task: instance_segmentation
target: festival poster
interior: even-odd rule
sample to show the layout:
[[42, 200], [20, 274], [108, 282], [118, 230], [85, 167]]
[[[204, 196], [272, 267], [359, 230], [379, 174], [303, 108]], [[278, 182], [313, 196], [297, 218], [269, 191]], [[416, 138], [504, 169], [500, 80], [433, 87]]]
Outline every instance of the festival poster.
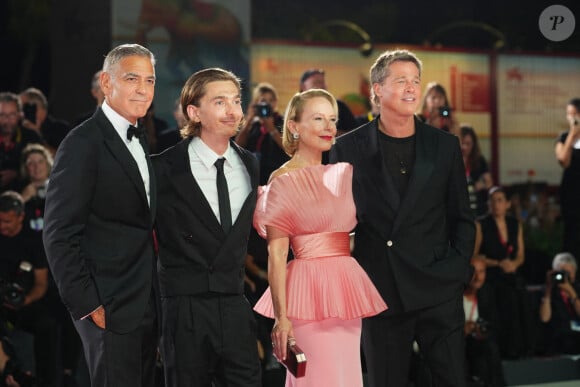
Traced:
[[557, 135], [568, 128], [565, 116], [566, 103], [572, 98], [579, 96], [580, 74], [580, 57], [567, 57], [520, 55], [499, 55], [497, 84], [498, 94], [498, 124], [500, 168], [500, 176], [502, 183], [506, 184], [530, 180], [555, 185], [559, 184], [562, 171], [555, 158], [554, 148]]

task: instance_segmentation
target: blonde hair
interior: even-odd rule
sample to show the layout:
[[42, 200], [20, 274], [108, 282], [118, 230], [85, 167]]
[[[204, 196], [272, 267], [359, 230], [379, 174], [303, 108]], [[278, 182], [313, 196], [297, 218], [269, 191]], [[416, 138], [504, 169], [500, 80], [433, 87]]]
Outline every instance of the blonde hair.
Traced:
[[39, 154], [44, 157], [48, 167], [48, 174], [50, 174], [53, 164], [53, 158], [47, 148], [40, 144], [36, 143], [29, 144], [23, 149], [21, 157], [21, 176], [25, 179], [29, 179], [28, 171], [26, 167], [26, 163], [28, 158], [31, 154]]
[[252, 98], [252, 104], [256, 104], [259, 101], [263, 94], [267, 93], [271, 93], [276, 101], [278, 100], [278, 95], [276, 90], [273, 85], [267, 82], [261, 82], [253, 89]]
[[298, 147], [298, 140], [294, 139], [292, 134], [288, 127], [289, 120], [290, 121], [300, 122], [306, 103], [310, 100], [319, 97], [325, 98], [326, 100], [330, 102], [336, 115], [338, 116], [338, 108], [336, 100], [332, 94], [323, 89], [312, 89], [297, 93], [296, 93], [289, 102], [285, 113], [282, 137], [283, 147], [285, 151], [289, 156], [293, 156]]

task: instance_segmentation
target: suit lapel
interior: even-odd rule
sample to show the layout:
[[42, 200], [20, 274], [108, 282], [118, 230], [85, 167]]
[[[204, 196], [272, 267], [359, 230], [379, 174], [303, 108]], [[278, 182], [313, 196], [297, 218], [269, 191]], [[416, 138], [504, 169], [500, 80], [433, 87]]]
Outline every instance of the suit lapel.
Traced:
[[[378, 119], [375, 119], [372, 123], [368, 125], [366, 135], [358, 137], [357, 148], [357, 154], [361, 155], [361, 160], [368, 163], [363, 169], [368, 171], [368, 175], [371, 181], [376, 187], [381, 197], [375, 199], [382, 200], [390, 206], [394, 212], [397, 210], [400, 204], [400, 200], [399, 195], [395, 188], [392, 178], [385, 168], [382, 154], [380, 150], [378, 135]], [[365, 155], [371, 155], [368, 159]]]
[[234, 149], [245, 165], [251, 180], [251, 187], [252, 191], [257, 187], [258, 183], [258, 172], [254, 157], [247, 153], [248, 152], [243, 152], [241, 148], [234, 142], [230, 140], [230, 146]]
[[[246, 219], [247, 216], [252, 214], [255, 207], [256, 199], [256, 192], [258, 184], [258, 179], [259, 173], [257, 163], [254, 157], [247, 152], [243, 152], [239, 146], [232, 141], [230, 141], [230, 145], [236, 152], [244, 164], [248, 172], [250, 178], [251, 188], [250, 192], [245, 200], [243, 205], [233, 225], [232, 230], [236, 228], [239, 220], [242, 219]], [[250, 214], [246, 213], [250, 210]]]
[[144, 151], [148, 169], [149, 175], [150, 202], [149, 205], [151, 212], [151, 218], [152, 222], [154, 222], [156, 211], [156, 178], [153, 167], [152, 165], [148, 148], [148, 142], [145, 136], [141, 136], [140, 142], [142, 146]]
[[416, 130], [416, 157], [414, 169], [408, 186], [406, 194], [401, 204], [400, 210], [397, 214], [393, 227], [393, 231], [396, 231], [402, 222], [413, 208], [418, 199], [423, 193], [430, 177], [433, 172], [438, 145], [438, 139], [435, 134], [422, 128], [422, 124], [415, 120]]
[[203, 192], [193, 176], [191, 170], [188, 149], [191, 139], [190, 138], [180, 142], [177, 146], [179, 151], [174, 152], [175, 157], [169, 161], [171, 162], [169, 180], [172, 184], [175, 191], [190, 208], [197, 218], [210, 230], [217, 236], [221, 238], [224, 234], [223, 230]]
[[[96, 114], [97, 122], [103, 133], [105, 144], [110, 151], [112, 155], [118, 162], [123, 170], [128, 176], [130, 180], [135, 186], [139, 194], [145, 205], [149, 208], [144, 185], [136, 162], [127, 147], [122, 140], [102, 111], [99, 110]], [[154, 173], [150, 168], [150, 176]]]

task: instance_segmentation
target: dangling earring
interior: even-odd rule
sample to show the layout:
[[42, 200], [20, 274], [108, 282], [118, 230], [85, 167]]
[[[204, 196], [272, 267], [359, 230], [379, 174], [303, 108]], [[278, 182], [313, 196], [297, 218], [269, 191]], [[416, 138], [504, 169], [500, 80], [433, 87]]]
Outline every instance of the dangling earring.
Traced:
[[300, 136], [299, 137], [299, 133], [292, 133], [292, 137], [294, 140], [298, 140]]
[[333, 137], [332, 142], [331, 144], [334, 145], [336, 144], [336, 137]]

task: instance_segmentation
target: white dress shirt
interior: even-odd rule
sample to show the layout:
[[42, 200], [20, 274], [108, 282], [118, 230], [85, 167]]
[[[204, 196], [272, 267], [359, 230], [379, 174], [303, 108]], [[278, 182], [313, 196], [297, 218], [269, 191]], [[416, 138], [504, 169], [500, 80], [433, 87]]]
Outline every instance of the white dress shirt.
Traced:
[[220, 217], [218, 195], [216, 183], [216, 178], [217, 170], [214, 164], [220, 157], [225, 157], [224, 168], [224, 172], [228, 187], [230, 201], [232, 225], [234, 224], [245, 201], [251, 190], [250, 176], [245, 165], [237, 153], [229, 144], [226, 152], [222, 155], [218, 155], [211, 149], [198, 137], [194, 137], [190, 143], [188, 150], [191, 171], [194, 178], [200, 187], [219, 223]]
[[148, 203], [150, 204], [150, 179], [145, 152], [137, 137], [133, 136], [131, 140], [127, 140], [127, 131], [130, 125], [137, 126], [137, 123], [132, 123], [127, 120], [116, 112], [104, 101], [102, 104], [102, 108], [103, 112], [113, 126], [123, 142], [127, 147], [137, 164], [144, 185]]

